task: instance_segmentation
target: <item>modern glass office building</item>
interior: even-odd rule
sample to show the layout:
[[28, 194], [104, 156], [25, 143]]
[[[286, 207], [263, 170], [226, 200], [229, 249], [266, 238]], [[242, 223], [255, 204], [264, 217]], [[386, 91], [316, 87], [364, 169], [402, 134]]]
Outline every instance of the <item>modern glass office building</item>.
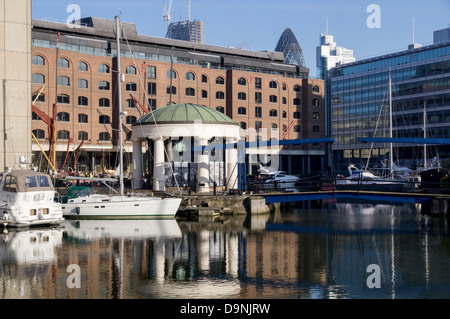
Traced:
[[[332, 146], [333, 161], [337, 170], [345, 170], [350, 163], [357, 165], [366, 164], [369, 157], [373, 166], [389, 154], [389, 145], [380, 143], [372, 144], [364, 144], [359, 141], [359, 137], [389, 137], [392, 122], [392, 137], [424, 137], [424, 127], [427, 138], [450, 138], [450, 41], [426, 46], [411, 45], [407, 50], [338, 66], [330, 70], [328, 82], [328, 128], [331, 136], [335, 141]], [[424, 147], [420, 145], [397, 144], [394, 148], [394, 160], [409, 166], [420, 165]], [[450, 146], [427, 146], [427, 158], [439, 156], [440, 159], [450, 157]], [[391, 95], [389, 88], [389, 79], [391, 79]], [[390, 96], [393, 108], [390, 108]]]

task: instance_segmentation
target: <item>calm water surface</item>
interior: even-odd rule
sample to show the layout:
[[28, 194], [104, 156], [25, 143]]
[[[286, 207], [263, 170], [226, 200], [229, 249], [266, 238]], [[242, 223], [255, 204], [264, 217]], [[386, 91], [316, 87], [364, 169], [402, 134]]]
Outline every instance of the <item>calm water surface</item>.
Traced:
[[[316, 203], [298, 203], [294, 206], [283, 207], [279, 212], [251, 217], [242, 216], [191, 221], [183, 220], [98, 221], [78, 220], [65, 221], [60, 228], [9, 230], [1, 235], [0, 245], [1, 293], [3, 298], [85, 299], [138, 298], [281, 298], [289, 299], [336, 298], [450, 298], [450, 235], [446, 219], [422, 216], [416, 206], [401, 206], [320, 202]], [[368, 288], [366, 282], [371, 273], [367, 272], [367, 267], [372, 264], [380, 266], [380, 288]], [[69, 288], [71, 283], [79, 283], [79, 288]]]

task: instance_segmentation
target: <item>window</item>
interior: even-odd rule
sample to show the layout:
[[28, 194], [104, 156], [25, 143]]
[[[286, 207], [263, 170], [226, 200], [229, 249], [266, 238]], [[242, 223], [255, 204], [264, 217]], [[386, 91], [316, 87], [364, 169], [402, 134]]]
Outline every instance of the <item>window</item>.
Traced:
[[293, 128], [293, 132], [300, 132], [300, 126], [299, 125], [295, 125]]
[[269, 102], [273, 103], [277, 103], [277, 96], [275, 95], [270, 95], [269, 98]]
[[148, 99], [148, 106], [149, 110], [153, 110], [156, 109], [157, 101], [156, 99]]
[[314, 112], [312, 115], [312, 119], [316, 119], [314, 120], [320, 119], [320, 116], [318, 112]]
[[272, 108], [269, 112], [269, 116], [272, 117], [277, 117], [277, 110], [273, 109]]
[[78, 79], [78, 87], [82, 89], [87, 89], [88, 87], [88, 81], [84, 79]]
[[300, 119], [300, 112], [294, 112], [293, 114], [293, 118], [296, 119]]
[[70, 97], [68, 95], [64, 94], [59, 94], [57, 97], [57, 103], [65, 104], [69, 104], [70, 102]]
[[201, 93], [201, 97], [203, 98], [207, 98], [208, 96], [208, 91], [204, 90], [202, 90]]
[[195, 89], [193, 88], [186, 88], [185, 92], [186, 96], [195, 96]]
[[255, 121], [255, 128], [257, 131], [261, 129], [262, 127], [262, 122], [260, 121]]
[[293, 104], [296, 105], [301, 105], [301, 101], [300, 98], [294, 98], [293, 100]]
[[282, 97], [282, 104], [285, 104], [283, 105], [287, 104], [287, 98], [286, 97]]
[[107, 132], [103, 132], [99, 133], [99, 141], [110, 141], [110, 134]]
[[69, 140], [70, 138], [70, 132], [66, 130], [59, 130], [57, 133], [57, 139], [64, 140]]
[[[166, 90], [167, 94], [169, 94], [176, 95], [177, 93], [177, 88], [175, 86], [169, 87], [171, 86], [167, 86]], [[171, 89], [172, 87], [172, 91]]]
[[57, 116], [56, 120], [62, 122], [69, 122], [70, 120], [70, 114], [66, 112], [60, 112], [56, 114], [58, 115]]
[[32, 101], [35, 101], [36, 98], [36, 102], [45, 102], [45, 94], [42, 93], [38, 95], [37, 93], [32, 96]]
[[99, 124], [108, 124], [112, 123], [110, 121], [110, 117], [106, 115], [100, 115], [99, 118]]
[[32, 131], [34, 135], [37, 139], [45, 139], [45, 131], [40, 129], [36, 129]]
[[84, 96], [79, 96], [78, 99], [78, 105], [81, 106], [88, 106], [88, 98]]
[[132, 124], [136, 122], [137, 118], [134, 116], [127, 116], [126, 119], [126, 124]]
[[262, 107], [255, 107], [255, 117], [257, 118], [261, 118], [262, 116]]
[[15, 177], [8, 175], [5, 180], [4, 190], [11, 192], [16, 192], [17, 186], [17, 181]]
[[257, 77], [255, 79], [255, 89], [261, 89], [262, 87], [262, 82], [261, 78]]
[[206, 75], [203, 74], [201, 77], [201, 82], [204, 83], [208, 83], [208, 79]]
[[88, 115], [80, 113], [79, 115], [78, 113], [78, 123], [88, 123]]
[[101, 64], [99, 67], [99, 73], [110, 73], [110, 68], [109, 66], [105, 64]]
[[110, 90], [110, 83], [107, 81], [100, 81], [99, 84], [99, 90]]
[[41, 74], [37, 73], [33, 74], [32, 75], [32, 83], [41, 84], [45, 84], [45, 76]]
[[247, 127], [247, 126], [246, 122], [240, 122], [239, 125], [241, 129], [246, 129]]
[[287, 86], [286, 83], [283, 83], [282, 86], [282, 90], [285, 91], [287, 90]]
[[276, 123], [271, 123], [271, 129], [277, 129], [278, 127]]
[[126, 70], [126, 74], [132, 75], [136, 75], [137, 70], [136, 69], [134, 66], [130, 65], [128, 66], [127, 66]]
[[216, 93], [216, 99], [218, 99], [222, 100], [226, 97], [225, 96], [224, 92], [220, 91], [219, 91], [217, 92]]
[[57, 66], [60, 68], [69, 68], [70, 66], [70, 64], [68, 60], [64, 58], [59, 58], [57, 62]]
[[57, 85], [60, 86], [70, 86], [70, 79], [66, 76], [58, 76], [57, 81]]
[[282, 129], [283, 127], [283, 132], [286, 132], [287, 130], [287, 126], [283, 124]]
[[78, 64], [78, 70], [83, 72], [87, 72], [88, 71], [88, 67], [87, 63], [83, 62], [84, 61], [79, 61]]
[[156, 66], [148, 66], [147, 71], [147, 78], [150, 79], [156, 79]]
[[320, 133], [320, 127], [316, 125], [314, 126], [313, 127], [313, 133]]
[[320, 102], [319, 99], [313, 99], [313, 101], [312, 105], [315, 106], [320, 106]]
[[315, 85], [314, 87], [313, 85], [312, 92], [315, 93], [320, 93], [320, 89], [319, 86]]
[[151, 95], [156, 95], [156, 83], [152, 82], [149, 82], [148, 85], [148, 94]]
[[282, 112], [282, 117], [285, 118], [287, 117], [287, 112], [285, 111]]
[[218, 106], [217, 105], [216, 110], [222, 113], [224, 113], [224, 107], [220, 106]]
[[224, 78], [220, 76], [216, 78], [216, 84], [223, 85], [224, 83]]
[[32, 64], [35, 65], [44, 66], [45, 64], [45, 60], [42, 56], [38, 55], [34, 55], [32, 58]]
[[84, 131], [79, 131], [78, 134], [78, 140], [80, 141], [84, 140], [88, 140], [88, 133]]
[[294, 84], [293, 90], [296, 92], [300, 92], [301, 88], [297, 83], [295, 86]]
[[278, 85], [276, 81], [271, 81], [269, 84], [269, 88], [275, 89], [278, 88]]
[[241, 115], [245, 115], [247, 114], [246, 110], [247, 111], [245, 107], [239, 107], [238, 110], [238, 114]]
[[191, 72], [187, 72], [185, 78], [186, 76], [186, 80], [191, 81], [195, 81], [195, 75]]
[[136, 106], [135, 100], [133, 99], [127, 99], [126, 102], [126, 107], [131, 108], [135, 108]]
[[262, 103], [262, 93], [260, 92], [255, 92], [255, 103]]
[[99, 107], [110, 107], [110, 100], [107, 98], [100, 98], [99, 101]]
[[34, 112], [32, 112], [32, 120], [41, 120], [41, 118]]
[[136, 83], [130, 82], [129, 81], [126, 85], [126, 91], [136, 91], [137, 89]]
[[166, 77], [169, 79], [175, 79], [177, 78], [176, 73], [176, 72], [172, 70], [168, 70], [166, 73]]
[[238, 95], [238, 100], [246, 100], [246, 93], [243, 92], [239, 92]]
[[238, 85], [246, 86], [246, 79], [242, 77], [238, 79]]

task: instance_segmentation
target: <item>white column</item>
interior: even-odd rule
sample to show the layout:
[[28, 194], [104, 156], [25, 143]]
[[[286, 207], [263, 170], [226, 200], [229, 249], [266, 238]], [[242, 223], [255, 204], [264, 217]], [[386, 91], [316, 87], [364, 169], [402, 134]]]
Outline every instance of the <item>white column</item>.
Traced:
[[158, 138], [154, 140], [154, 152], [153, 175], [153, 191], [165, 191], [165, 185], [164, 162], [164, 142], [162, 138]]
[[142, 189], [142, 179], [143, 175], [142, 158], [142, 140], [138, 139], [140, 140], [133, 140], [133, 188], [136, 189]]
[[[233, 148], [226, 150], [225, 158], [226, 164], [226, 173], [227, 185], [227, 189], [234, 189], [238, 188], [237, 179], [238, 168], [236, 164], [237, 164], [237, 157], [238, 159], [237, 149]], [[226, 144], [235, 143], [237, 142], [236, 138], [226, 138]]]
[[[201, 193], [208, 192], [210, 191], [209, 186], [209, 151], [205, 151], [201, 152], [199, 150], [197, 160], [197, 179], [198, 187], [197, 191]], [[203, 137], [198, 140], [197, 146], [198, 145], [204, 146], [207, 145], [208, 139]]]

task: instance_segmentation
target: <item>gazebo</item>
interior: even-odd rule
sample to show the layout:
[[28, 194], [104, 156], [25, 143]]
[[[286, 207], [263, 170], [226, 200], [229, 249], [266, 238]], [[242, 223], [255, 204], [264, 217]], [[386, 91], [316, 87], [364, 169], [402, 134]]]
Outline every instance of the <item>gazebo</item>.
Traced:
[[[165, 191], [167, 175], [175, 171], [169, 167], [174, 167], [176, 163], [188, 163], [193, 164], [196, 169], [195, 177], [197, 192], [209, 192], [215, 181], [211, 179], [210, 163], [222, 163], [225, 177], [221, 186], [225, 186], [229, 189], [237, 188], [237, 166], [238, 156], [236, 148], [226, 149], [220, 148], [214, 149], [212, 146], [239, 142], [240, 136], [240, 126], [226, 115], [209, 107], [193, 104], [173, 104], [155, 110], [147, 114], [132, 125], [133, 157], [133, 185], [135, 189], [142, 189], [143, 166], [142, 159], [142, 141], [153, 141], [152, 165], [154, 191]], [[202, 151], [193, 151], [193, 146], [208, 146]]]

